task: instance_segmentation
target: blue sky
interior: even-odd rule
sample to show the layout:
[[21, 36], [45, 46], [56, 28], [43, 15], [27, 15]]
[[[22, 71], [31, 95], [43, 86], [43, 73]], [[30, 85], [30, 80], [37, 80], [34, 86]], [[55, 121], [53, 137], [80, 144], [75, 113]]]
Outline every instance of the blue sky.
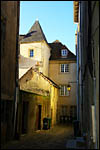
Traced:
[[71, 52], [72, 51], [75, 55], [75, 32], [77, 28], [77, 26], [78, 25], [74, 24], [73, 17], [73, 1], [20, 1], [20, 29], [19, 34], [26, 34], [29, 30], [36, 20], [38, 18], [40, 24], [42, 28], [48, 42], [50, 43], [56, 40], [58, 40], [67, 46]]

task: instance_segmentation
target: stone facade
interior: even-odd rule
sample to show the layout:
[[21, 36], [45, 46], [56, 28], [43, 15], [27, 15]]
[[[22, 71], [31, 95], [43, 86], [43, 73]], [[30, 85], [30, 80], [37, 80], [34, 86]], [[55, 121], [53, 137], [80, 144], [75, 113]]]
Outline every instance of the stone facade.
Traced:
[[[33, 60], [37, 61], [37, 62], [39, 65], [39, 71], [43, 73], [44, 75], [48, 76], [49, 61], [50, 53], [50, 48], [46, 43], [45, 41], [41, 41], [39, 42], [25, 43], [21, 43], [20, 46], [20, 55], [25, 56], [23, 57], [29, 58]], [[34, 50], [34, 57], [32, 58], [30, 58], [29, 54], [29, 50], [32, 49]]]
[[[71, 111], [71, 107], [74, 107], [72, 111], [74, 111], [73, 117], [76, 117], [76, 104], [77, 106], [76, 99], [76, 62], [74, 61], [60, 61], [50, 60], [49, 67], [49, 77], [56, 83], [60, 86], [61, 85], [66, 85], [70, 84], [71, 88], [69, 96], [61, 96], [60, 93], [60, 89], [59, 92], [58, 97], [59, 95], [59, 97], [57, 109], [57, 121], [60, 122], [61, 120], [61, 116], [67, 117], [71, 115], [70, 113]], [[69, 72], [67, 73], [62, 73], [60, 70], [60, 65], [63, 64], [67, 64], [65, 63], [69, 64]], [[62, 108], [64, 106], [66, 107], [65, 110], [66, 108], [65, 112], [61, 112], [63, 111]]]
[[[57, 106], [58, 96], [58, 91], [59, 87], [50, 80], [49, 79], [49, 78], [43, 75], [44, 74], [37, 71], [36, 70], [31, 68], [22, 78], [21, 77], [19, 81], [20, 87], [20, 108], [19, 113], [22, 114], [22, 121], [19, 120], [19, 128], [18, 132], [23, 133], [23, 132], [30, 133], [35, 131], [36, 130], [43, 129], [43, 120], [46, 116], [47, 117], [51, 118], [51, 126], [55, 125], [56, 123]], [[27, 102], [26, 105], [27, 108], [24, 111], [24, 112], [20, 110], [24, 110], [21, 108], [24, 107], [24, 103]], [[26, 115], [27, 121], [25, 118], [25, 121], [24, 118], [25, 113], [26, 111]], [[26, 121], [24, 126], [23, 121], [23, 119], [25, 122]], [[22, 128], [26, 128], [25, 132], [24, 129]], [[18, 117], [19, 119], [19, 114]]]
[[93, 1], [89, 2], [85, 1], [78, 3], [78, 8], [75, 0], [74, 4], [74, 8], [78, 14], [78, 16], [75, 12], [74, 17], [77, 16], [78, 18], [74, 20], [74, 21], [78, 23], [77, 38], [76, 48], [78, 61], [77, 68], [77, 72], [78, 76], [77, 76], [78, 84], [79, 96], [78, 94], [79, 104], [79, 108], [78, 106], [79, 112], [79, 120], [81, 124], [81, 132], [86, 136], [89, 150], [90, 149], [99, 149], [99, 1]]
[[[66, 87], [69, 83], [71, 87], [70, 95], [68, 96], [60, 96], [60, 89], [58, 95], [58, 96], [55, 96], [55, 87], [54, 89], [54, 93], [52, 92], [49, 94], [54, 95], [55, 99], [55, 101], [51, 101], [52, 103], [52, 107], [54, 107], [51, 112], [57, 122], [59, 122], [61, 121], [61, 117], [64, 117], [64, 121], [66, 116], [68, 120], [68, 118], [71, 117], [73, 117], [73, 119], [76, 119], [76, 74], [76, 59], [75, 55], [68, 50], [68, 57], [62, 57], [60, 56], [61, 61], [60, 59], [59, 61], [59, 53], [61, 53], [61, 47], [67, 49], [66, 46], [61, 43], [59, 45], [59, 41], [57, 40], [53, 43], [49, 43], [47, 42], [42, 30], [38, 21], [36, 21], [27, 34], [23, 36], [24, 35], [20, 36], [20, 50], [19, 69], [19, 74], [21, 78], [26, 73], [30, 67], [37, 69], [40, 73], [41, 72], [48, 77], [54, 82], [59, 85], [66, 85]], [[68, 62], [70, 71], [67, 73], [61, 73], [60, 69], [60, 65], [63, 64], [67, 64]], [[39, 89], [47, 88], [46, 85], [44, 81], [42, 83], [42, 77], [40, 81], [39, 79]], [[32, 57], [30, 57], [30, 52], [31, 48], [34, 52], [34, 56]], [[34, 77], [34, 89], [37, 81], [38, 82], [37, 78]], [[53, 48], [53, 47], [56, 43], [58, 45], [58, 49], [57, 46], [54, 51]], [[57, 115], [56, 112], [54, 110], [56, 110], [55, 107], [57, 107]], [[56, 101], [57, 97], [60, 97], [58, 98], [58, 102]], [[54, 105], [56, 104], [55, 102], [57, 102], [57, 106]], [[58, 59], [58, 60], [55, 60], [55, 58]], [[31, 84], [33, 84], [32, 82], [31, 80]], [[23, 86], [24, 86], [24, 82], [25, 83], [24, 81]], [[53, 95], [52, 98], [53, 100]], [[64, 115], [63, 113], [64, 110]], [[37, 34], [36, 32], [37, 30]], [[42, 84], [42, 88], [41, 87]], [[24, 87], [23, 88], [24, 91]]]
[[[50, 49], [51, 49], [47, 42], [41, 27], [38, 21], [36, 21], [33, 25], [30, 30], [26, 35], [22, 36], [19, 37], [20, 41], [19, 40], [20, 47], [19, 45], [20, 50], [19, 55], [19, 78], [20, 92], [22, 96], [21, 95], [20, 101], [22, 101], [22, 103], [20, 103], [20, 108], [18, 113], [18, 115], [20, 111], [22, 115], [22, 118], [24, 118], [23, 114], [22, 107], [24, 107], [25, 99], [27, 99], [26, 110], [28, 114], [27, 115], [28, 120], [29, 121], [25, 120], [27, 125], [27, 133], [35, 130], [42, 129], [43, 127], [43, 120], [46, 116], [47, 117], [51, 118], [52, 122], [51, 121], [51, 126], [55, 125], [56, 123], [57, 104], [58, 98], [58, 92], [59, 86], [52, 81], [48, 76], [49, 67]], [[34, 109], [32, 112], [33, 116], [31, 115], [30, 117], [30, 109], [31, 111], [33, 107]], [[20, 131], [19, 135], [20, 134], [22, 133], [23, 128], [21, 129], [19, 128], [18, 132]], [[19, 118], [19, 114], [18, 116], [19, 124], [23, 123], [21, 122]], [[17, 125], [21, 127], [23, 126], [21, 125]], [[31, 97], [28, 96], [31, 94]], [[32, 49], [32, 53], [30, 52]], [[40, 126], [39, 128], [36, 126]], [[27, 92], [26, 94], [24, 93]], [[35, 99], [34, 97], [35, 94]]]
[[19, 7], [20, 2], [14, 1], [2, 1], [1, 4], [1, 143], [5, 143], [6, 142], [14, 137], [14, 127], [15, 121], [14, 116], [16, 113], [14, 105], [15, 105], [16, 97], [16, 86], [18, 89], [18, 44], [19, 26], [19, 15], [20, 5]]

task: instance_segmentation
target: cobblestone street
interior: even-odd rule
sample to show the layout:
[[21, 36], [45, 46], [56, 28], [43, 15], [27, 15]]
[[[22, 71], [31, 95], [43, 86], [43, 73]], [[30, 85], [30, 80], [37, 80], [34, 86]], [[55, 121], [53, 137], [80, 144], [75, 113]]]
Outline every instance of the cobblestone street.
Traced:
[[72, 125], [58, 125], [48, 130], [41, 130], [37, 131], [34, 133], [28, 136], [27, 135], [23, 136], [22, 137], [20, 141], [13, 141], [6, 145], [3, 149], [66, 149], [66, 146], [67, 140], [72, 138], [73, 136], [73, 129]]

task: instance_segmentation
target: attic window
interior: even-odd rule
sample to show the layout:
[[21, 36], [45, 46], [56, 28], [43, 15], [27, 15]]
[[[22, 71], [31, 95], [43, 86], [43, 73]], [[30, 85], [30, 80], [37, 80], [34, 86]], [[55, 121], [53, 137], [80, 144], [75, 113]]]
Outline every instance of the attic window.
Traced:
[[62, 49], [61, 52], [61, 56], [65, 57], [66, 55], [67, 57], [68, 51], [66, 49]]

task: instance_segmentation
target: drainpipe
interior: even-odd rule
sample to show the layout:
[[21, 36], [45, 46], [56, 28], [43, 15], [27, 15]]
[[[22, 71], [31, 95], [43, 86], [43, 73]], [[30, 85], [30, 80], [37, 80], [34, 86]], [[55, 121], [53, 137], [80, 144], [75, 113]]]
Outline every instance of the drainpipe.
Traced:
[[15, 75], [15, 84], [16, 88], [15, 91], [14, 106], [14, 121], [13, 132], [13, 136], [15, 139], [16, 129], [15, 130], [16, 127], [16, 122], [17, 112], [17, 108], [19, 96], [19, 92], [18, 79], [18, 73], [19, 69], [18, 60], [18, 46], [19, 32], [19, 24], [20, 10], [20, 2], [19, 1], [15, 2], [17, 3], [17, 20], [16, 35], [16, 60]]
[[82, 12], [81, 6], [82, 7], [81, 3], [83, 2], [79, 1], [79, 6], [80, 10], [79, 8], [79, 13], [80, 17], [79, 15], [80, 21], [80, 26], [79, 39], [79, 43], [80, 57], [80, 94], [79, 107], [79, 116], [80, 128], [81, 132], [82, 130], [82, 115], [81, 106], [83, 98], [83, 94], [82, 91], [83, 93], [82, 87], [83, 89], [82, 84], [82, 47], [83, 49], [82, 44], [82, 24], [81, 20], [82, 22], [81, 18]]
[[77, 45], [76, 49], [77, 59], [77, 119], [79, 122], [79, 34], [77, 30]]
[[93, 84], [94, 88], [93, 86], [94, 90], [94, 121], [93, 134], [94, 132], [93, 137], [93, 141], [95, 144], [95, 149], [97, 149], [97, 130], [96, 119], [97, 121], [96, 116], [96, 77], [94, 75], [93, 80]]
[[[97, 118], [96, 118], [96, 75], [95, 75], [94, 41], [92, 41], [92, 59], [93, 59], [93, 91], [94, 92], [93, 95], [95, 96], [93, 97], [93, 103], [94, 103], [94, 105], [92, 105], [92, 110], [95, 110], [92, 112], [93, 115], [94, 115], [94, 118], [93, 118], [93, 142], [95, 143], [95, 149], [97, 149], [97, 123], [96, 123]], [[93, 109], [93, 106], [94, 106], [94, 109]], [[93, 114], [94, 113], [94, 114]]]

